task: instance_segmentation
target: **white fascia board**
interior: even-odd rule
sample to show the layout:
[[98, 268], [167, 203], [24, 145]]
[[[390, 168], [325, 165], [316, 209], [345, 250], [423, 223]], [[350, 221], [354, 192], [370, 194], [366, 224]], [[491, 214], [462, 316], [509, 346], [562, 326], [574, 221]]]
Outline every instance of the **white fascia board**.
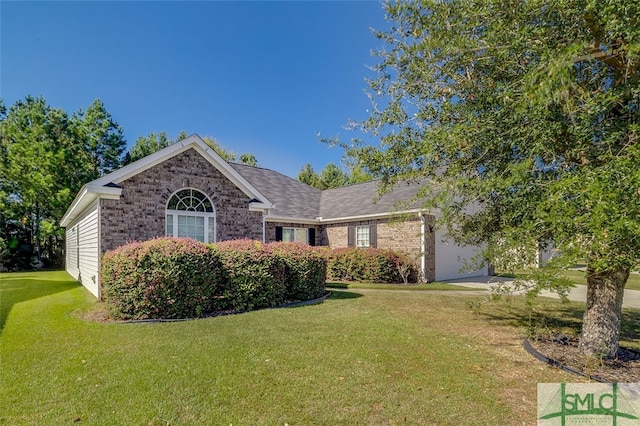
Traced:
[[275, 207], [274, 205], [266, 204], [262, 202], [249, 202], [249, 210], [252, 211], [267, 211], [270, 209]]
[[266, 222], [279, 222], [315, 224], [328, 224], [346, 222], [351, 222], [365, 220], [369, 220], [403, 216], [403, 215], [426, 214], [437, 214], [433, 211], [427, 211], [419, 209], [412, 209], [393, 212], [386, 212], [362, 215], [344, 217], [334, 218], [327, 218], [317, 217], [313, 219], [307, 218], [301, 218], [277, 216], [270, 215], [265, 217]]
[[154, 153], [89, 183], [95, 186], [101, 187], [110, 183], [118, 184], [187, 150], [193, 148], [226, 177], [247, 195], [251, 199], [260, 199], [266, 208], [273, 208], [273, 204], [234, 169], [200, 138], [198, 135], [194, 134], [180, 141], [174, 143]]
[[59, 223], [61, 227], [66, 227], [80, 214], [99, 197], [107, 199], [119, 199], [123, 188], [113, 187], [99, 187], [95, 185], [94, 181], [83, 186]]
[[148, 169], [162, 162], [191, 148], [193, 144], [199, 141], [204, 144], [198, 135], [191, 135], [185, 139], [172, 144], [162, 149], [140, 159], [128, 165], [114, 171], [95, 180], [89, 183], [98, 186], [103, 186], [112, 183], [119, 183]]
[[387, 212], [353, 216], [326, 219], [322, 218], [319, 219], [321, 223], [325, 223], [329, 224], [331, 223], [350, 222], [362, 220], [369, 220], [385, 218], [401, 216], [406, 215], [417, 214], [425, 211], [418, 209], [412, 209], [410, 210], [406, 210], [394, 212]]
[[82, 205], [86, 206], [91, 202], [87, 203], [86, 198], [89, 197], [87, 187], [85, 184], [80, 190], [60, 221], [60, 227], [66, 227], [71, 221], [75, 216], [73, 213], [78, 211], [78, 209], [83, 210]]
[[269, 209], [276, 207], [272, 202], [252, 185], [240, 174], [223, 159], [211, 148], [202, 141], [200, 140], [195, 142], [194, 148], [198, 152], [217, 169], [228, 179], [241, 190], [251, 199], [256, 199], [260, 200], [260, 203], [253, 202], [249, 204], [261, 205], [260, 210]]
[[320, 224], [321, 220], [318, 218], [312, 219], [308, 218], [304, 218], [284, 217], [268, 215], [269, 216], [265, 216], [265, 221], [273, 223], [276, 222], [290, 223], [301, 224]]
[[109, 187], [105, 186], [99, 187], [94, 185], [90, 183], [86, 185], [87, 191], [97, 194], [101, 196], [101, 198], [112, 199], [119, 199], [122, 192], [122, 188], [118, 187]]

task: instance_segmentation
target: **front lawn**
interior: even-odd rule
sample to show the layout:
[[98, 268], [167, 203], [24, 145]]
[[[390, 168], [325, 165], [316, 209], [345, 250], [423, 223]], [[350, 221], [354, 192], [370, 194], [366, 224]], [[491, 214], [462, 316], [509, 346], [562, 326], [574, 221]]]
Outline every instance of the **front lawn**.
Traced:
[[476, 314], [468, 306], [482, 297], [414, 291], [332, 290], [333, 295], [322, 304], [296, 308], [263, 310], [237, 315], [171, 323], [122, 324], [90, 322], [80, 319], [77, 311], [90, 309], [96, 302], [84, 288], [74, 283], [65, 272], [0, 274], [1, 329], [0, 348], [0, 424], [182, 425], [187, 424], [331, 424], [534, 424], [536, 415], [536, 383], [541, 382], [567, 382], [580, 380], [535, 361], [521, 349], [521, 329], [507, 321]]
[[[585, 271], [581, 270], [568, 270], [563, 272], [563, 275], [568, 278], [576, 284], [582, 285], [586, 285]], [[625, 289], [632, 290], [640, 290], [640, 274], [636, 273], [631, 273], [627, 282]]]

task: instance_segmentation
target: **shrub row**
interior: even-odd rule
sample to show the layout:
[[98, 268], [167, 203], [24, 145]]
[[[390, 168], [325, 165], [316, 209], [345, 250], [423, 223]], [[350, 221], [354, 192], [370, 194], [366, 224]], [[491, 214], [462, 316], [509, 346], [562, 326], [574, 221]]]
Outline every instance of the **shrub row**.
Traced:
[[103, 299], [111, 316], [117, 319], [174, 318], [199, 317], [216, 311], [235, 310], [241, 311], [276, 306], [287, 302], [312, 299], [323, 295], [326, 273], [326, 260], [319, 252], [303, 244], [287, 243], [275, 243], [265, 244], [249, 240], [230, 241], [208, 246], [189, 239], [160, 238], [149, 241], [131, 243], [107, 253], [103, 256], [101, 278]]
[[327, 259], [327, 280], [381, 283], [400, 283], [415, 282], [417, 278], [417, 271], [414, 265], [405, 257], [391, 250], [371, 248], [367, 249], [353, 248], [326, 250], [325, 255]]

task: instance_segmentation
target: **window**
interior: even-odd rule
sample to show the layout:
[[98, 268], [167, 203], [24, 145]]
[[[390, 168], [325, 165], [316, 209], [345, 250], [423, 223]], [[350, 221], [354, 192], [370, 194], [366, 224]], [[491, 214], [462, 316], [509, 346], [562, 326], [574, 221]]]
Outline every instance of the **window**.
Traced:
[[315, 228], [300, 228], [286, 227], [276, 226], [276, 241], [293, 242], [299, 242], [315, 246]]
[[352, 225], [347, 227], [347, 243], [348, 247], [366, 248], [370, 247], [374, 248], [377, 247], [377, 228], [376, 223], [371, 223], [367, 225]]
[[361, 248], [370, 247], [370, 228], [367, 224], [367, 226], [356, 226], [356, 247]]
[[308, 243], [308, 234], [306, 228], [283, 228], [283, 234], [282, 241], [289, 242], [297, 242]]
[[212, 202], [205, 194], [195, 189], [188, 188], [177, 191], [169, 200], [166, 211], [166, 222], [165, 232], [166, 236], [181, 237], [191, 238], [206, 243], [210, 243], [215, 242], [215, 210]]

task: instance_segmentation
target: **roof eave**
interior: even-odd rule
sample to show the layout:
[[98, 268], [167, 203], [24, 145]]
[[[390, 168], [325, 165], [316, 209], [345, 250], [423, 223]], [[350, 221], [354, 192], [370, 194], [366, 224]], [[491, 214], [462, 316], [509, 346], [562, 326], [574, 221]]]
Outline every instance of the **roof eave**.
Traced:
[[435, 215], [438, 213], [432, 210], [418, 209], [406, 209], [408, 210], [403, 210], [387, 212], [383, 212], [361, 215], [348, 216], [331, 218], [325, 218], [321, 217], [311, 218], [292, 217], [271, 215], [266, 216], [265, 219], [268, 222], [283, 222], [305, 224], [331, 224], [345, 222], [352, 222], [362, 220], [371, 220], [383, 218], [398, 217], [406, 215], [432, 214]]
[[61, 227], [66, 227], [80, 214], [99, 197], [109, 199], [119, 199], [123, 188], [116, 187], [98, 186], [91, 182], [83, 186], [59, 223]]
[[320, 218], [316, 218], [312, 219], [311, 218], [291, 217], [281, 216], [269, 215], [265, 217], [265, 221], [270, 222], [282, 222], [286, 223], [305, 224], [320, 224]]

